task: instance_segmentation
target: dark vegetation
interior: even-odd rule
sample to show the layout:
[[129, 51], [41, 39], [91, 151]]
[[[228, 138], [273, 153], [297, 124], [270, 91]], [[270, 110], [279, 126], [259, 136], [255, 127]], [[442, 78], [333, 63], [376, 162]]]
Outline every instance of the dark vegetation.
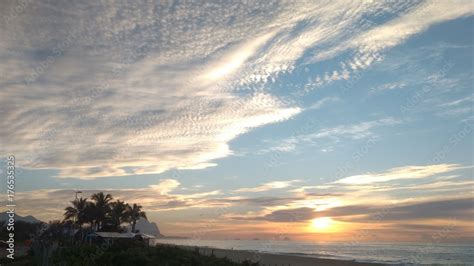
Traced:
[[31, 256], [27, 256], [15, 257], [14, 261], [3, 256], [3, 257], [0, 258], [0, 265], [8, 265], [19, 266], [34, 265], [38, 265], [36, 264], [35, 264], [32, 257]]
[[[16, 221], [15, 224], [15, 241], [21, 242], [29, 240], [35, 237], [44, 225], [43, 223], [31, 223], [23, 221]], [[7, 226], [6, 221], [1, 221], [0, 224], [0, 235], [4, 236], [8, 236]]]
[[235, 263], [227, 259], [221, 258], [217, 258], [214, 256], [204, 256], [195, 251], [185, 250], [177, 247], [169, 246], [154, 246], [154, 247], [134, 244], [136, 245], [115, 245], [108, 248], [104, 248], [96, 245], [84, 245], [71, 249], [60, 249], [54, 253], [52, 259], [54, 265], [84, 265], [89, 265], [93, 266], [98, 265], [110, 266], [121, 265], [125, 266], [132, 265], [144, 265], [183, 266], [187, 265], [192, 266], [216, 266], [259, 265], [251, 262]]
[[[102, 244], [88, 244], [84, 241], [87, 234], [94, 231], [121, 232], [128, 231], [123, 225], [128, 223], [131, 227], [131, 232], [136, 232], [135, 227], [137, 220], [142, 217], [147, 218], [140, 205], [134, 204], [130, 205], [120, 200], [114, 201], [112, 195], [100, 192], [92, 195], [90, 199], [78, 198], [71, 202], [71, 206], [65, 207], [64, 220], [51, 221], [47, 224], [43, 223], [30, 223], [16, 220], [15, 227], [15, 241], [22, 244], [30, 249], [24, 254], [15, 256], [15, 260], [13, 261], [4, 257], [0, 259], [0, 265], [88, 265], [92, 266], [99, 265], [150, 265], [183, 266], [218, 265], [227, 266], [242, 265], [251, 266], [259, 264], [249, 262], [235, 263], [227, 259], [202, 255], [195, 251], [185, 250], [178, 247], [161, 245], [157, 246], [148, 246], [143, 243], [137, 242], [116, 243], [110, 246]], [[6, 232], [6, 224], [2, 223], [0, 230], [4, 236]]]
[[130, 223], [132, 228], [131, 231], [135, 233], [135, 227], [136, 223], [141, 217], [146, 219], [146, 213], [142, 211], [142, 206], [136, 204], [130, 205], [121, 200], [113, 201], [112, 195], [99, 192], [91, 196], [91, 201], [81, 197], [71, 202], [71, 206], [65, 208], [65, 212], [64, 215], [65, 221], [72, 221], [76, 227], [82, 229], [85, 225], [89, 227], [89, 231], [97, 231], [120, 232], [126, 231], [126, 229], [122, 227], [123, 224]]

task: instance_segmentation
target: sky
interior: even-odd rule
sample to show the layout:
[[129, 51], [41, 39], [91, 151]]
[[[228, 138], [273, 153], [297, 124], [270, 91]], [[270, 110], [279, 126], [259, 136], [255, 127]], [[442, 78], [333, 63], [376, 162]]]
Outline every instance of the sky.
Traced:
[[[157, 222], [163, 234], [205, 239], [278, 239], [286, 237], [296, 240], [362, 242], [398, 241], [411, 242], [470, 242], [474, 240], [473, 217], [473, 47], [474, 5], [472, 1], [251, 1], [69, 2], [41, 1], [2, 1], [0, 11], [0, 155], [3, 159], [2, 178], [6, 182], [6, 157], [11, 154], [16, 158], [15, 198], [18, 214], [34, 216], [45, 221], [62, 218], [63, 211], [78, 189], [85, 198], [98, 191], [110, 192], [115, 198], [142, 205], [151, 221]], [[3, 195], [0, 204], [3, 210], [7, 200]]]

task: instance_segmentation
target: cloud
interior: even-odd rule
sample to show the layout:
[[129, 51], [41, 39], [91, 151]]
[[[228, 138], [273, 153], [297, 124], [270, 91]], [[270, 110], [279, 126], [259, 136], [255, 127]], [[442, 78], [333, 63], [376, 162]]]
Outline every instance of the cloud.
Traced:
[[298, 209], [294, 209], [278, 210], [273, 212], [262, 217], [254, 217], [253, 219], [270, 221], [277, 222], [289, 222], [308, 221], [316, 217], [317, 215], [313, 209], [309, 208], [296, 208]]
[[[317, 53], [313, 63], [330, 58], [349, 49], [357, 50], [355, 57], [341, 65], [341, 69], [329, 71], [319, 78], [324, 81], [347, 79], [354, 71], [366, 68], [380, 58], [381, 50], [394, 46], [434, 24], [471, 14], [472, 8], [462, 2], [446, 3], [437, 1], [419, 4], [398, 4], [389, 2], [292, 2], [280, 1], [260, 3], [150, 3], [139, 5], [124, 3], [112, 5], [104, 0], [96, 3], [52, 4], [30, 2], [19, 10], [14, 2], [2, 3], [0, 31], [4, 37], [0, 42], [0, 71], [7, 73], [0, 81], [0, 112], [4, 126], [0, 127], [0, 155], [15, 154], [21, 167], [33, 169], [57, 169], [61, 178], [75, 177], [85, 179], [109, 176], [161, 173], [171, 169], [199, 169], [216, 166], [215, 160], [234, 154], [229, 143], [239, 136], [259, 127], [288, 120], [303, 110], [291, 101], [284, 101], [265, 86], [285, 74], [291, 74], [296, 68], [309, 63], [301, 60], [305, 54]], [[367, 124], [357, 128], [336, 128], [320, 135], [338, 134], [362, 137], [373, 125]], [[385, 15], [397, 18], [376, 25], [363, 23], [365, 18], [378, 18]]]
[[391, 82], [393, 83], [388, 83], [378, 86], [374, 88], [370, 89], [370, 94], [393, 90], [405, 88], [408, 85], [404, 82]]
[[277, 206], [286, 204], [289, 202], [304, 199], [301, 197], [274, 197], [270, 196], [268, 197], [257, 197], [253, 198], [237, 197], [231, 197], [215, 199], [210, 200], [210, 202], [221, 202], [230, 204], [235, 205], [239, 205], [245, 204], [250, 206], [265, 207]]
[[457, 106], [466, 103], [470, 103], [471, 105], [474, 100], [474, 95], [471, 94], [463, 98], [447, 102], [440, 105], [440, 107], [448, 107]]
[[234, 192], [238, 193], [245, 192], [260, 192], [272, 190], [276, 189], [280, 189], [289, 187], [296, 183], [301, 182], [301, 180], [291, 180], [287, 181], [275, 181], [266, 183], [256, 187], [248, 188], [241, 188], [234, 191]]
[[228, 52], [225, 57], [214, 63], [210, 68], [211, 69], [205, 71], [203, 78], [213, 81], [224, 78], [228, 76], [236, 71], [243, 66], [246, 61], [252, 56], [255, 55], [256, 51], [267, 41], [276, 34], [275, 30], [274, 32], [267, 33], [254, 39]]
[[454, 108], [450, 110], [440, 113], [440, 115], [456, 116], [458, 115], [467, 114], [471, 115], [473, 110], [472, 106], [470, 107], [466, 107]]
[[417, 166], [407, 166], [389, 169], [389, 170], [384, 172], [378, 173], [358, 175], [346, 177], [335, 182], [341, 184], [358, 185], [394, 181], [392, 180], [411, 179], [419, 179], [428, 177], [456, 170], [461, 168], [461, 166], [457, 164], [437, 164], [439, 165]]
[[474, 207], [472, 203], [473, 198], [440, 199], [428, 201], [422, 201], [398, 204], [391, 204], [387, 206], [355, 205], [344, 206], [325, 211], [319, 214], [324, 216], [339, 217], [343, 220], [355, 222], [360, 222], [373, 223], [395, 221], [403, 221], [407, 222], [414, 221], [419, 221], [431, 219], [441, 219], [448, 220], [450, 219], [462, 221], [468, 221], [474, 216]]
[[156, 185], [150, 185], [149, 187], [157, 191], [161, 194], [165, 195], [174, 190], [180, 185], [180, 182], [176, 180], [172, 179], [163, 179], [165, 180], [160, 180], [160, 182]]
[[[244, 213], [233, 213], [226, 216], [232, 219], [239, 220], [306, 223], [314, 218], [323, 217], [331, 217], [337, 221], [347, 223], [347, 228], [354, 226], [359, 228], [364, 223], [370, 223], [379, 228], [390, 228], [404, 232], [410, 228], [396, 225], [402, 221], [406, 224], [430, 223], [440, 228], [444, 227], [452, 221], [456, 221], [460, 233], [469, 231], [468, 224], [474, 214], [472, 199], [469, 195], [472, 184], [469, 171], [471, 167], [462, 166], [454, 164], [441, 164], [426, 166], [407, 166], [389, 169], [379, 173], [372, 174], [375, 178], [359, 181], [363, 183], [350, 182], [346, 183], [333, 182], [319, 185], [304, 185], [288, 191], [293, 195], [274, 205], [263, 205], [260, 210]], [[455, 175], [445, 175], [454, 170], [459, 170]]]
[[453, 199], [448, 199], [419, 202], [413, 202], [406, 204], [373, 205], [350, 205], [333, 208], [321, 211], [316, 211], [315, 209], [306, 207], [298, 208], [293, 208], [277, 210], [262, 216], [247, 217], [243, 216], [235, 216], [234, 219], [262, 220], [276, 222], [305, 222], [320, 217], [331, 217], [337, 220], [351, 222], [376, 223], [394, 221], [402, 221], [406, 222], [415, 221], [419, 221], [427, 219], [455, 219], [463, 221], [467, 221], [471, 220], [474, 214], [474, 207], [472, 204], [472, 198], [457, 198]]
[[359, 139], [368, 137], [372, 135], [372, 129], [377, 127], [386, 126], [390, 126], [402, 123], [401, 121], [396, 119], [390, 118], [385, 118], [383, 119], [375, 120], [363, 122], [357, 124], [343, 125], [335, 127], [323, 129], [316, 133], [305, 136], [305, 138], [310, 139], [316, 139], [330, 137], [339, 137], [346, 136], [355, 139]]
[[[199, 208], [207, 208], [232, 204], [210, 200], [222, 193], [218, 190], [189, 193], [185, 194], [177, 193], [169, 193], [178, 186], [175, 180], [167, 179], [169, 180], [163, 180], [157, 185], [153, 185], [148, 188], [130, 189], [102, 189], [98, 190], [83, 189], [81, 196], [88, 199], [94, 193], [100, 192], [109, 193], [116, 199], [124, 200], [129, 203], [137, 203], [143, 206], [145, 212], [155, 212]], [[43, 189], [24, 192], [16, 192], [15, 199], [18, 213], [32, 215], [46, 221], [53, 219], [62, 219], [63, 211], [70, 201], [74, 200], [74, 190], [60, 189]]]
[[421, 4], [408, 13], [385, 24], [374, 28], [362, 34], [357, 38], [351, 42], [351, 45], [373, 52], [395, 46], [412, 36], [421, 32], [436, 24], [465, 16], [474, 14], [474, 7], [466, 1], [460, 1], [453, 1], [449, 2], [445, 1], [429, 1]]
[[329, 103], [335, 102], [341, 100], [337, 97], [326, 97], [314, 103], [307, 108], [307, 109], [311, 110], [315, 110], [319, 109], [323, 106]]
[[[297, 134], [287, 138], [276, 141], [268, 141], [275, 144], [274, 146], [260, 150], [259, 153], [263, 154], [275, 151], [282, 152], [290, 152], [295, 150], [299, 146], [303, 146], [303, 144], [319, 144], [317, 141], [321, 139], [331, 139], [336, 142], [343, 138], [347, 138], [355, 140], [370, 138], [368, 137], [376, 138], [375, 129], [386, 126], [393, 126], [401, 123], [403, 121], [389, 117], [376, 120], [367, 121], [356, 123], [323, 128], [311, 133]], [[323, 152], [329, 152], [334, 150], [334, 146], [327, 146], [319, 150]], [[322, 145], [327, 145], [327, 141], [320, 144]]]
[[[7, 70], [11, 75], [2, 79], [1, 104], [3, 121], [11, 126], [0, 129], [0, 136], [4, 141], [0, 149], [1, 154], [14, 153], [22, 167], [34, 169], [59, 169], [59, 178], [75, 177], [85, 179], [108, 176], [160, 173], [170, 169], [200, 169], [217, 165], [212, 160], [232, 155], [230, 141], [254, 128], [288, 119], [300, 112], [300, 107], [287, 105], [271, 94], [253, 91], [234, 93], [247, 63], [276, 32], [267, 30], [279, 25], [268, 26], [276, 15], [287, 16], [288, 12], [284, 6], [271, 11], [267, 5], [215, 5], [216, 13], [210, 12], [211, 6], [182, 3], [175, 6], [160, 3], [139, 6], [124, 3], [113, 7], [101, 2], [91, 8], [86, 4], [49, 6], [38, 3], [29, 3], [22, 14], [12, 19], [1, 28], [9, 38], [2, 38], [1, 45], [5, 48], [0, 56], [10, 63]], [[90, 10], [86, 12], [73, 12], [75, 16], [68, 14], [76, 10]], [[264, 16], [254, 16], [266, 10]], [[53, 16], [56, 20], [42, 19]]]
[[338, 43], [315, 55], [309, 62], [313, 63], [331, 59], [348, 51], [353, 51], [355, 54], [352, 59], [341, 62], [341, 69], [327, 71], [324, 75], [319, 75], [307, 83], [304, 90], [307, 92], [331, 82], [343, 79], [347, 80], [352, 75], [371, 66], [374, 62], [381, 61], [383, 57], [382, 53], [387, 49], [394, 47], [404, 42], [409, 38], [426, 30], [432, 26], [443, 22], [474, 14], [474, 7], [467, 1], [459, 0], [461, 1], [428, 1], [417, 3], [406, 3], [406, 5], [398, 5], [394, 4], [381, 9], [385, 12], [394, 15], [399, 9], [404, 12], [395, 16], [390, 20], [385, 23], [378, 25], [369, 18], [360, 18], [354, 22], [360, 29], [353, 35], [349, 35], [349, 38], [345, 38]]
[[439, 105], [439, 106], [442, 111], [438, 113], [439, 115], [444, 116], [451, 116], [466, 115], [471, 115], [473, 110], [473, 108], [474, 96], [471, 94], [469, 95], [459, 99], [446, 102], [443, 103]]
[[[376, 182], [368, 184], [360, 184], [330, 183], [318, 185], [304, 184], [295, 186], [299, 180], [293, 180], [265, 183], [253, 188], [242, 188], [241, 192], [215, 190], [203, 191], [199, 188], [192, 191], [182, 188], [176, 179], [162, 179], [156, 184], [145, 188], [127, 189], [107, 189], [102, 191], [112, 194], [115, 198], [131, 203], [140, 203], [146, 212], [161, 223], [169, 223], [169, 227], [178, 231], [183, 229], [182, 224], [189, 223], [180, 221], [180, 215], [185, 214], [188, 221], [208, 223], [212, 221], [227, 228], [234, 228], [235, 223], [251, 225], [257, 227], [268, 226], [272, 223], [295, 223], [294, 226], [306, 226], [311, 219], [322, 217], [331, 217], [338, 223], [345, 223], [344, 234], [355, 233], [365, 226], [369, 227], [382, 234], [398, 232], [414, 237], [411, 233], [432, 232], [438, 229], [444, 229], [448, 224], [455, 234], [465, 235], [473, 232], [470, 223], [474, 214], [472, 199], [469, 195], [472, 184], [469, 170], [473, 167], [463, 167], [456, 165], [442, 165], [438, 168], [429, 166], [424, 170], [419, 167], [408, 166], [389, 169], [373, 175], [392, 175], [399, 169], [414, 173], [418, 179], [391, 179], [399, 182]], [[16, 199], [19, 215], [31, 214], [46, 221], [52, 219], [61, 219], [64, 207], [74, 198], [74, 190], [58, 190], [45, 189], [16, 193]], [[248, 197], [247, 192], [277, 192], [272, 189], [280, 189], [277, 195], [271, 194], [264, 196]], [[416, 225], [430, 224], [436, 227], [416, 231]], [[101, 190], [90, 190], [85, 189], [81, 196], [86, 197]], [[466, 171], [467, 175], [462, 175], [461, 171], [448, 175], [454, 168]], [[453, 221], [456, 226], [450, 226]]]

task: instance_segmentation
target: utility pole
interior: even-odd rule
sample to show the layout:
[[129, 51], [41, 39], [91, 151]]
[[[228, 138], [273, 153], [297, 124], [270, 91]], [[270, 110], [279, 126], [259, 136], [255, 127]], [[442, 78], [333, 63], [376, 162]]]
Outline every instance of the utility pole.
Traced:
[[82, 191], [80, 191], [76, 190], [75, 193], [75, 200], [77, 201], [78, 200], [78, 196], [77, 195], [82, 193]]

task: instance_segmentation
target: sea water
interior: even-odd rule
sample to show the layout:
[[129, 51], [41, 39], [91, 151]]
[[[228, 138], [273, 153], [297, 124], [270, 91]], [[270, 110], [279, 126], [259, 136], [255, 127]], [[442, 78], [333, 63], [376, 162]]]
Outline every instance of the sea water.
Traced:
[[423, 265], [431, 265], [435, 264], [444, 265], [474, 265], [474, 245], [450, 244], [429, 244], [373, 243], [366, 244], [321, 243], [290, 241], [260, 240], [208, 240], [186, 239], [156, 239], [154, 242], [180, 245], [195, 246], [212, 247], [224, 249], [248, 250], [276, 254], [282, 254], [306, 256], [321, 258], [344, 260], [353, 260], [363, 262], [376, 262], [388, 264]]

